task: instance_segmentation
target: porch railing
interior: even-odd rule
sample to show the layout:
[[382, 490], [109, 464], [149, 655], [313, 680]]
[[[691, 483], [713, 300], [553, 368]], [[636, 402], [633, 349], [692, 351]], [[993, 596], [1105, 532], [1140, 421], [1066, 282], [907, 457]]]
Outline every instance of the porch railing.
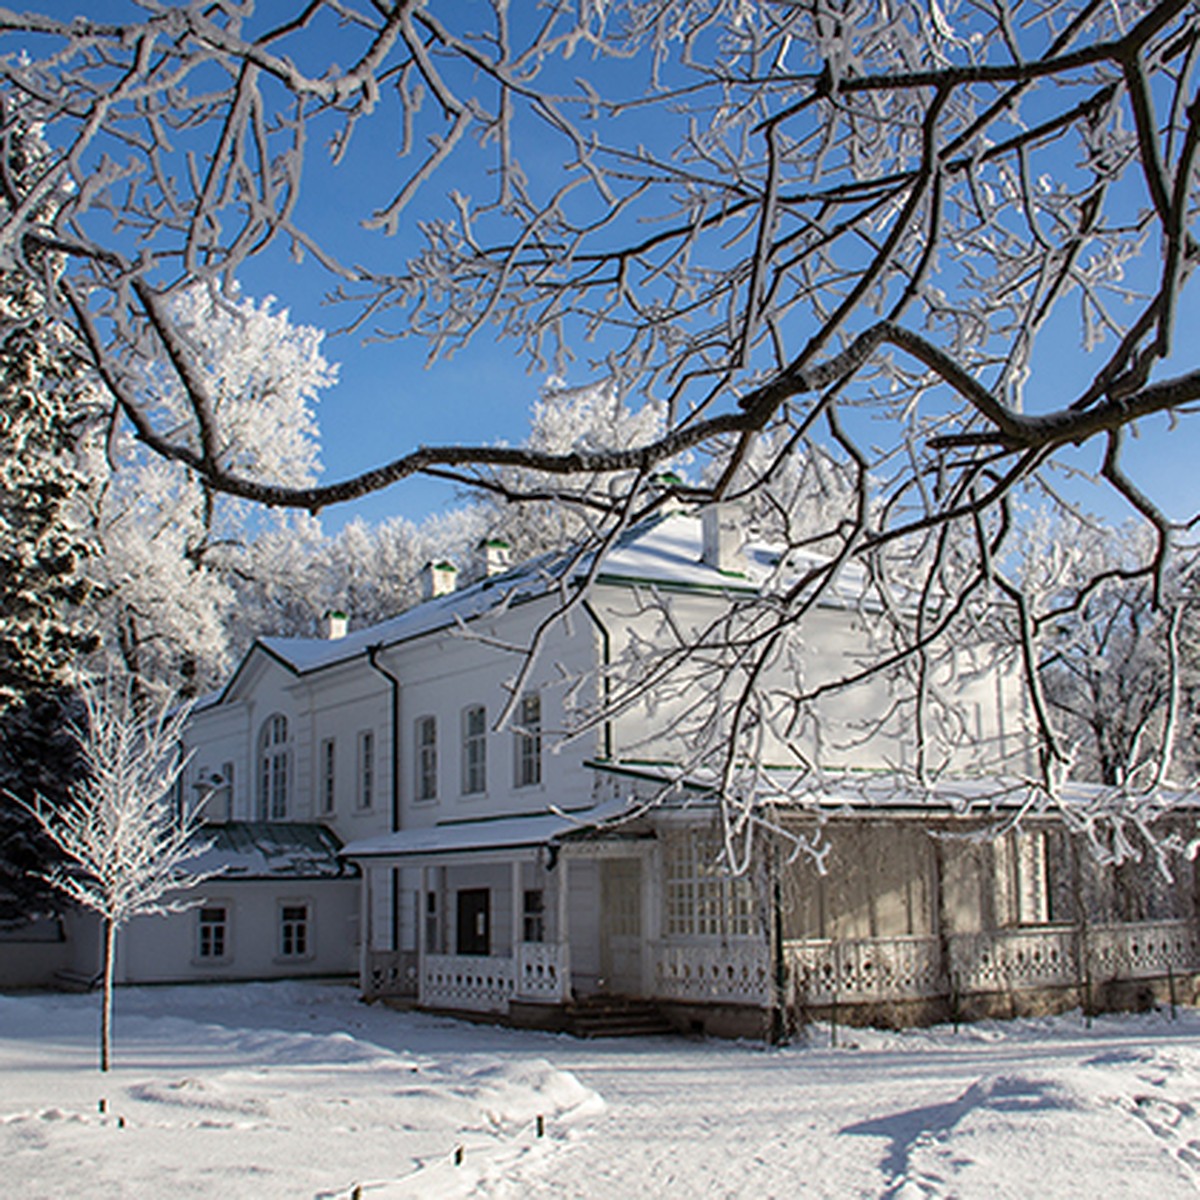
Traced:
[[517, 998], [553, 1002], [566, 1001], [570, 995], [569, 945], [545, 942], [537, 943], [527, 942], [519, 944], [517, 954], [515, 989]]
[[1087, 930], [1086, 941], [1092, 978], [1099, 980], [1152, 978], [1193, 971], [1200, 967], [1200, 947], [1194, 927], [1184, 919], [1118, 925], [1099, 925]]
[[949, 937], [950, 963], [956, 988], [963, 993], [979, 993], [1073, 985], [1081, 979], [1078, 954], [1080, 935], [1076, 927], [1059, 926], [1034, 929], [1014, 929], [974, 934], [960, 934]]
[[515, 991], [513, 958], [463, 955], [427, 955], [422, 965], [420, 999], [422, 1006], [472, 1011], [504, 1013]]
[[767, 1002], [769, 994], [769, 964], [766, 948], [757, 941], [731, 941], [712, 945], [659, 942], [652, 944], [656, 983], [655, 996], [668, 999], [761, 1005]]
[[936, 937], [810, 940], [786, 943], [785, 952], [793, 1001], [816, 1003], [917, 999], [945, 995], [952, 987], [962, 995], [1076, 986], [1086, 978], [1093, 983], [1163, 977], [1200, 970], [1200, 940], [1191, 924], [1183, 919], [1089, 926], [1052, 926], [949, 935], [945, 953]]
[[938, 938], [909, 936], [895, 938], [816, 940], [785, 943], [785, 955], [793, 1002], [814, 1004], [840, 1002], [897, 1000], [936, 996], [944, 993], [945, 981]]
[[418, 989], [417, 957], [414, 951], [367, 950], [367, 967], [366, 991], [368, 996], [416, 996]]

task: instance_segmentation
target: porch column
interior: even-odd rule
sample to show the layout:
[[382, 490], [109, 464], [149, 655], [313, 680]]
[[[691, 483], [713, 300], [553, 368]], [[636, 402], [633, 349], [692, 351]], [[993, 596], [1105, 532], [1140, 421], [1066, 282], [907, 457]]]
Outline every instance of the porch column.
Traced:
[[522, 876], [522, 864], [519, 858], [514, 858], [511, 867], [511, 891], [512, 895], [511, 914], [511, 954], [514, 964], [514, 970], [517, 969], [518, 948], [522, 940], [523, 899], [521, 886]]
[[571, 982], [569, 914], [568, 857], [560, 852], [557, 864], [558, 879], [556, 923], [556, 943], [559, 949], [558, 960], [560, 975], [560, 995], [564, 1001], [570, 1001], [573, 991]]
[[558, 943], [564, 945], [569, 944], [569, 914], [568, 899], [569, 895], [568, 880], [568, 860], [565, 855], [560, 854], [557, 865], [558, 874], [556, 930]]
[[419, 872], [419, 888], [417, 910], [415, 915], [416, 927], [418, 1002], [423, 1005], [426, 1000], [425, 972], [427, 951], [427, 921], [426, 917], [428, 900], [428, 867], [422, 863]]
[[370, 975], [372, 930], [371, 925], [371, 890], [369, 884], [371, 869], [368, 863], [363, 863], [360, 885], [359, 952], [360, 991], [370, 995], [372, 981]]

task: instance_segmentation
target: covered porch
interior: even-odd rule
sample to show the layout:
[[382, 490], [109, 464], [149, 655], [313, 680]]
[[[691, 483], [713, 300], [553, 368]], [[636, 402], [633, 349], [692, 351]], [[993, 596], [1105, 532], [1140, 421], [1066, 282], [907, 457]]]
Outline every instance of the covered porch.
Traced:
[[653, 924], [652, 835], [646, 830], [596, 831], [608, 811], [597, 809], [575, 815], [540, 814], [446, 823], [419, 830], [405, 831], [347, 847], [347, 854], [363, 868], [363, 911], [368, 914], [360, 972], [365, 995], [403, 1000], [423, 1008], [510, 1016], [514, 1006], [559, 1006], [590, 996], [646, 996], [652, 974], [646, 935]]

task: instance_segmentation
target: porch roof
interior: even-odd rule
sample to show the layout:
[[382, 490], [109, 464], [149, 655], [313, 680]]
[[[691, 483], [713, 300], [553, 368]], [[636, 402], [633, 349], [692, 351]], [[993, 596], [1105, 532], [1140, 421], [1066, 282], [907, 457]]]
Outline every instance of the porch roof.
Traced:
[[192, 839], [201, 849], [186, 862], [187, 869], [198, 873], [217, 871], [223, 881], [243, 880], [343, 878], [354, 871], [339, 859], [340, 841], [330, 829], [318, 823], [292, 822], [257, 822], [231, 821], [204, 825]]
[[[942, 778], [923, 789], [897, 771], [805, 773], [785, 768], [761, 768], [739, 774], [734, 788], [757, 803], [778, 805], [781, 811], [862, 817], [911, 815], [921, 817], [1056, 816], [1069, 809], [1081, 814], [1097, 813], [1114, 814], [1136, 809], [1143, 818], [1181, 810], [1193, 816], [1200, 812], [1200, 788], [1164, 784], [1145, 792], [1080, 781], [1068, 781], [1051, 797], [1037, 781], [1021, 777], [991, 776]], [[592, 759], [587, 765], [594, 770], [630, 781], [639, 797], [662, 811], [680, 810], [699, 811], [715, 805], [720, 786], [716, 771], [685, 770], [667, 764]]]
[[423, 828], [407, 829], [350, 843], [341, 850], [342, 856], [353, 860], [415, 858], [546, 847], [596, 832], [599, 826], [619, 817], [627, 805], [621, 799], [578, 811], [543, 811], [521, 814], [447, 821]]

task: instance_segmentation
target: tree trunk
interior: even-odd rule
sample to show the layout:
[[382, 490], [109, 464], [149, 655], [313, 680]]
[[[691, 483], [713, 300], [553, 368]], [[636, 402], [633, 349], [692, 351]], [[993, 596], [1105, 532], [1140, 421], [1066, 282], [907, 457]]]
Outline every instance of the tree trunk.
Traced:
[[116, 924], [109, 918], [104, 918], [103, 976], [102, 1009], [101, 1018], [100, 1071], [105, 1072], [109, 1071], [111, 1042], [111, 1028], [116, 935]]

